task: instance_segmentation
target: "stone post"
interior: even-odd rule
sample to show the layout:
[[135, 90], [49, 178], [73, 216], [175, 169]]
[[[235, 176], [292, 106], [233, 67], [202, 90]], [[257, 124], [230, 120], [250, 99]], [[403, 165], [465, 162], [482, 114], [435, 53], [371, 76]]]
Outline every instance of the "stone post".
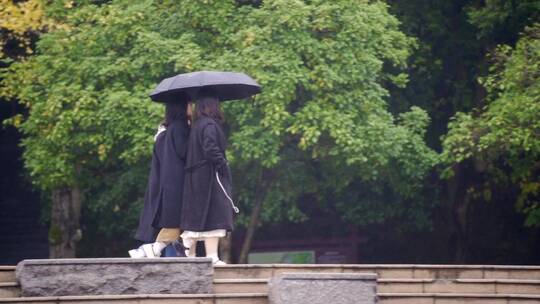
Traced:
[[377, 303], [377, 274], [341, 273], [284, 273], [271, 279], [269, 283], [269, 304], [327, 304], [331, 303], [350, 304], [373, 304]]
[[55, 296], [78, 295], [108, 295], [131, 294], [208, 294], [213, 292], [213, 266], [210, 258], [146, 258], [142, 259], [120, 258], [104, 258], [102, 259], [61, 259], [25, 260], [19, 263], [16, 268], [16, 276], [22, 291], [22, 296]]

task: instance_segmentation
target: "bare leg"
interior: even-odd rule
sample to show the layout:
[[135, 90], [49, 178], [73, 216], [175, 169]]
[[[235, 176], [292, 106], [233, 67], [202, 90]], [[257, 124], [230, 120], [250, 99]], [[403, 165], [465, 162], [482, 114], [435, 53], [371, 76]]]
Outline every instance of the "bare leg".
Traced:
[[177, 240], [180, 235], [180, 228], [162, 228], [156, 238], [156, 242], [142, 245], [139, 249], [135, 250], [129, 251], [130, 257], [143, 257], [145, 256], [149, 258], [160, 257], [164, 248], [173, 242]]
[[196, 250], [197, 240], [195, 239], [187, 238], [183, 238], [183, 244], [186, 249], [186, 256], [189, 258], [195, 258], [196, 256]]
[[205, 238], [204, 243], [205, 241], [206, 256], [212, 258], [213, 263], [216, 264], [223, 264], [225, 263], [219, 260], [218, 251], [219, 238], [217, 237], [211, 237], [209, 238]]

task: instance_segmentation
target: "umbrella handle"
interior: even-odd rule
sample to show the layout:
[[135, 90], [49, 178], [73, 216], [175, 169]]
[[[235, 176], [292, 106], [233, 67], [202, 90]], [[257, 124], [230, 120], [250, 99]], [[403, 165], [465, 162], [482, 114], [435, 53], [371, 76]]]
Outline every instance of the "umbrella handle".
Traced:
[[227, 193], [225, 189], [220, 180], [218, 172], [217, 171], [215, 172], [218, 183], [222, 190], [225, 195], [230, 202], [235, 213], [239, 214], [239, 208], [236, 207], [232, 199]]

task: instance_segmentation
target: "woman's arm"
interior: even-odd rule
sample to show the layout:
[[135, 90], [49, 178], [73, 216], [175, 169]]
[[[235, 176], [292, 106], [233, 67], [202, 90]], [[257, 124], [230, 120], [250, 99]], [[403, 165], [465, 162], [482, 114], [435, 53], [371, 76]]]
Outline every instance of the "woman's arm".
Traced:
[[174, 149], [178, 157], [184, 161], [185, 161], [187, 152], [188, 141], [189, 135], [189, 128], [181, 125], [177, 125], [172, 128], [172, 132], [171, 136], [173, 144]]
[[210, 124], [205, 126], [202, 132], [202, 145], [204, 157], [213, 163], [218, 170], [226, 164], [225, 156], [218, 144], [218, 140], [219, 136], [218, 126], [214, 124]]

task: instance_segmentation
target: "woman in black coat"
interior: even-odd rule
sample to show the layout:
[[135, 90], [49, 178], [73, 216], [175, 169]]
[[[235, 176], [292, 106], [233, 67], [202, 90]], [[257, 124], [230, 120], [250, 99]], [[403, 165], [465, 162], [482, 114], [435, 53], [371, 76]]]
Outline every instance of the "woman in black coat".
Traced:
[[[188, 111], [188, 106], [186, 102], [171, 102], [166, 104], [164, 121], [156, 134], [148, 186], [145, 194], [144, 207], [141, 213], [139, 224], [135, 238], [146, 243], [154, 243], [141, 246], [145, 256], [150, 257], [159, 256], [164, 247], [178, 238], [180, 233], [180, 222], [182, 207], [183, 190], [187, 144], [189, 136]], [[130, 251], [130, 256], [141, 257], [142, 251], [137, 253]]]
[[205, 90], [199, 96], [196, 103], [195, 120], [192, 127], [188, 145], [181, 225], [184, 246], [189, 248], [188, 256], [195, 257], [195, 245], [197, 240], [204, 240], [207, 256], [212, 258], [215, 264], [221, 264], [217, 252], [219, 238], [225, 236], [227, 231], [233, 230], [233, 214], [238, 209], [234, 206], [231, 196], [231, 176], [225, 153], [226, 145], [226, 138], [222, 127], [223, 117], [218, 99], [212, 91]]

